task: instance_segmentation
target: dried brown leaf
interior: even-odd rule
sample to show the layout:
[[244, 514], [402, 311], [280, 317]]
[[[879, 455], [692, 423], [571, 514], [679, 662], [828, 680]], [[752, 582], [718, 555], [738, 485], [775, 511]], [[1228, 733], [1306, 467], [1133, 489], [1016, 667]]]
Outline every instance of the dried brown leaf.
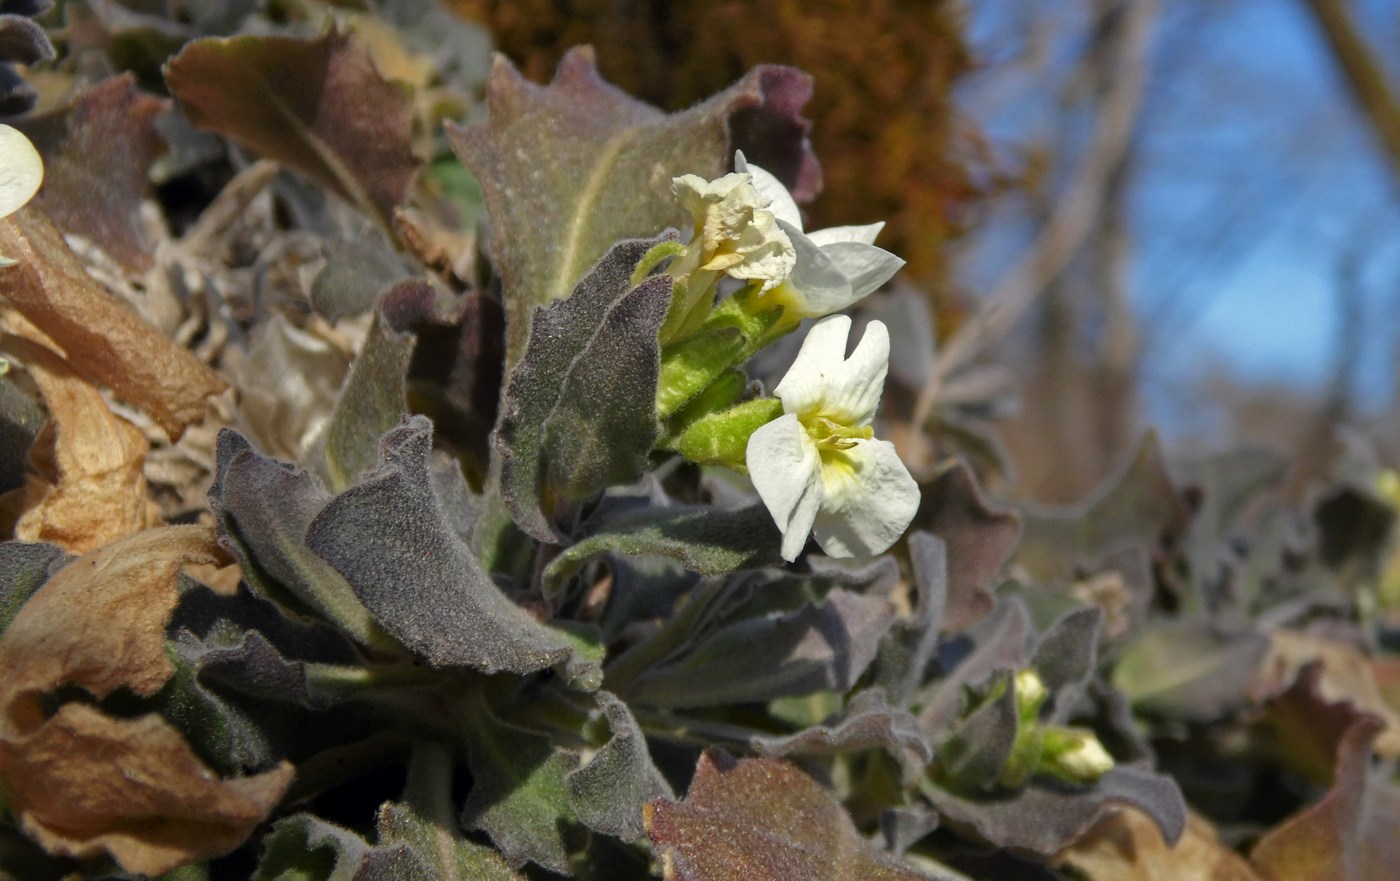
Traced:
[[53, 481], [31, 473], [16, 498], [19, 516], [14, 529], [16, 539], [53, 543], [75, 553], [85, 553], [159, 523], [155, 507], [148, 497], [143, 466], [148, 441], [136, 427], [112, 413], [96, 388], [74, 373], [65, 361], [41, 345], [6, 335], [0, 345], [25, 363], [49, 410], [50, 422], [47, 431], [53, 433], [52, 464], [56, 473]]
[[68, 703], [46, 718], [41, 700], [60, 685], [76, 685], [100, 698], [122, 688], [143, 696], [156, 693], [175, 670], [165, 654], [164, 627], [178, 599], [176, 579], [184, 563], [213, 563], [220, 558], [212, 530], [204, 527], [180, 526], [144, 531], [75, 560], [52, 577], [30, 598], [0, 639], [0, 669], [14, 672], [0, 686], [0, 773], [9, 807], [27, 833], [52, 853], [83, 858], [110, 854], [127, 872], [160, 874], [185, 863], [225, 853], [240, 844], [279, 801], [294, 772], [288, 764], [246, 779], [220, 780], [196, 755], [177, 730], [158, 715], [114, 720], [88, 704]]
[[118, 397], [150, 416], [175, 440], [187, 426], [204, 418], [206, 399], [226, 389], [226, 382], [182, 347], [142, 320], [136, 313], [111, 297], [91, 280], [46, 213], [31, 205], [0, 221], [0, 252], [20, 263], [6, 270], [5, 297], [31, 322], [63, 349], [69, 364], [86, 378], [111, 388]]
[[1188, 815], [1184, 835], [1174, 846], [1167, 846], [1156, 823], [1146, 814], [1130, 807], [1107, 816], [1076, 842], [1055, 856], [1052, 861], [1057, 867], [1067, 866], [1086, 881], [1259, 881], [1259, 876], [1242, 857], [1221, 843], [1209, 823], [1194, 813]]

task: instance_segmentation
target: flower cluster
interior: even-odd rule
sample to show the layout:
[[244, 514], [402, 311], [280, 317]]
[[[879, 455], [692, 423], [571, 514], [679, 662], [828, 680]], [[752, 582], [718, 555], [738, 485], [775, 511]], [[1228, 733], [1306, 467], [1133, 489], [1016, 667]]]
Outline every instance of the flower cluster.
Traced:
[[[901, 537], [918, 507], [919, 489], [889, 442], [874, 439], [872, 425], [888, 368], [889, 334], [882, 322], [871, 322], [851, 357], [844, 357], [852, 321], [839, 313], [872, 292], [896, 273], [904, 261], [872, 244], [884, 224], [840, 227], [806, 233], [794, 198], [776, 177], [737, 154], [734, 172], [710, 182], [691, 174], [674, 179], [673, 191], [695, 223], [691, 239], [667, 271], [676, 279], [677, 296], [667, 322], [658, 413], [675, 421], [673, 448], [698, 461], [725, 464], [748, 472], [758, 494], [782, 532], [782, 557], [795, 561], [811, 534], [829, 556], [869, 556], [885, 550]], [[761, 347], [796, 328], [803, 319], [824, 318], [811, 329], [794, 364], [769, 399], [737, 403], [733, 368]], [[744, 283], [738, 291], [716, 306], [719, 279], [727, 276]]]

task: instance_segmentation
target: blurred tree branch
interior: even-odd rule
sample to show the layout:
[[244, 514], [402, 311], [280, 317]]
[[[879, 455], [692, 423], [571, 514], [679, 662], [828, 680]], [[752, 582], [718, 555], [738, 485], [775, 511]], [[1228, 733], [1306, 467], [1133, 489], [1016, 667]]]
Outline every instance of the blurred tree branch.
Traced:
[[1358, 103], [1368, 119], [1374, 134], [1386, 155], [1390, 169], [1400, 184], [1400, 103], [1391, 89], [1384, 70], [1359, 30], [1344, 0], [1303, 0], [1313, 14]]

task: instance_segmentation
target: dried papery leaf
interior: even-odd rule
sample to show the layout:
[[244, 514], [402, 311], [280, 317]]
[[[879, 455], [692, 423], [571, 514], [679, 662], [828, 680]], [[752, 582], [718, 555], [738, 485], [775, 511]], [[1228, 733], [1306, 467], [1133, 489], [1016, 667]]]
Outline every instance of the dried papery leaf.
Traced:
[[222, 134], [303, 174], [391, 228], [393, 209], [403, 201], [420, 164], [412, 154], [412, 104], [408, 88], [384, 81], [366, 50], [352, 43], [350, 37], [333, 29], [313, 40], [273, 35], [194, 40], [164, 66], [167, 85], [194, 126]]
[[491, 217], [493, 258], [503, 276], [508, 323], [507, 363], [513, 365], [523, 353], [535, 309], [566, 297], [587, 270], [618, 240], [651, 235], [683, 218], [670, 192], [670, 179], [687, 172], [714, 179], [730, 166], [734, 149], [733, 128], [738, 116], [754, 127], [789, 119], [793, 125], [768, 129], [784, 139], [794, 155], [805, 155], [805, 123], [795, 114], [810, 93], [810, 80], [794, 68], [759, 66], [728, 90], [688, 110], [670, 116], [625, 94], [599, 77], [591, 49], [580, 46], [564, 56], [549, 87], [528, 83], [508, 61], [498, 56], [492, 70], [487, 94], [489, 118], [485, 124], [447, 129], [455, 151], [481, 183]]
[[1179, 840], [1186, 824], [1186, 807], [1178, 786], [1172, 779], [1133, 766], [1116, 766], [1091, 786], [1076, 786], [1038, 777], [1018, 791], [972, 799], [930, 785], [923, 790], [948, 825], [964, 830], [994, 846], [1012, 848], [1049, 856], [1066, 847], [1113, 809], [1127, 804], [1146, 812], [1170, 845]]
[[1268, 652], [1256, 669], [1256, 674], [1251, 690], [1257, 700], [1280, 694], [1294, 682], [1303, 679], [1303, 671], [1309, 668], [1313, 671], [1309, 679], [1317, 698], [1326, 703], [1349, 703], [1358, 711], [1375, 716], [1385, 724], [1375, 740], [1374, 748], [1379, 755], [1389, 758], [1400, 756], [1400, 715], [1381, 694], [1370, 660], [1355, 646], [1286, 629], [1278, 629], [1270, 632]]
[[1271, 735], [1270, 750], [1277, 753], [1281, 762], [1319, 784], [1326, 785], [1332, 782], [1338, 748], [1346, 734], [1365, 711], [1350, 701], [1329, 701], [1322, 695], [1323, 661], [1315, 660], [1304, 665], [1286, 690], [1272, 695], [1263, 703], [1263, 723]]
[[31, 205], [0, 221], [0, 252], [20, 262], [6, 271], [4, 295], [30, 322], [60, 346], [69, 364], [84, 377], [111, 388], [117, 397], [149, 415], [175, 440], [187, 426], [204, 418], [206, 399], [226, 389], [228, 384], [185, 349], [159, 332], [95, 284], [66, 244], [47, 214]]
[[43, 396], [50, 415], [50, 428], [54, 433], [53, 460], [55, 483], [32, 473], [15, 499], [19, 513], [14, 535], [21, 540], [55, 543], [74, 553], [85, 553], [159, 523], [156, 505], [148, 498], [143, 466], [149, 442], [139, 429], [112, 413], [98, 391], [56, 354], [30, 341], [7, 335], [0, 337], [0, 346], [25, 361], [28, 371]]
[[62, 132], [53, 148], [47, 151], [45, 182], [38, 201], [66, 234], [78, 234], [96, 243], [133, 273], [151, 268], [153, 244], [145, 236], [139, 209], [149, 187], [149, 172], [152, 162], [166, 147], [154, 126], [156, 116], [168, 109], [169, 102], [139, 93], [130, 73], [105, 79], [81, 92], [61, 120]]
[[[306, 533], [306, 545], [328, 562], [347, 580], [360, 600], [386, 630], [434, 666], [466, 666], [486, 672], [532, 673], [571, 659], [576, 648], [567, 635], [539, 622], [501, 593], [442, 512], [428, 464], [432, 430], [426, 419], [415, 415], [383, 438], [383, 463], [356, 486], [330, 501], [312, 522]], [[574, 672], [587, 678], [583, 669]]]
[[993, 580], [1016, 547], [1020, 533], [1020, 516], [1013, 511], [994, 508], [985, 499], [970, 469], [959, 463], [946, 470], [923, 488], [923, 501], [912, 523], [912, 528], [928, 531], [942, 540], [947, 547], [947, 590], [942, 623], [944, 629], [955, 632], [965, 628], [989, 612], [995, 604], [989, 590], [995, 587]]
[[667, 276], [652, 276], [633, 288], [630, 277], [645, 252], [668, 237], [618, 242], [583, 276], [569, 297], [535, 310], [533, 333], [509, 376], [502, 398], [494, 443], [500, 459], [500, 492], [517, 526], [538, 540], [559, 544], [564, 540], [548, 518], [555, 499], [580, 500], [610, 485], [630, 483], [641, 477], [658, 432], [655, 403], [660, 360], [659, 329], [672, 298], [672, 280]]
[[608, 692], [599, 692], [596, 698], [606, 717], [612, 737], [585, 765], [569, 773], [566, 777], [571, 803], [580, 820], [591, 829], [629, 841], [642, 837], [645, 833], [642, 819], [644, 805], [657, 799], [675, 797], [670, 786], [653, 763], [643, 733], [626, 705]]
[[1174, 846], [1168, 846], [1156, 824], [1145, 814], [1133, 808], [1124, 808], [1105, 817], [1072, 844], [1051, 858], [1055, 866], [1068, 868], [1087, 881], [1261, 881], [1260, 877], [1241, 856], [1220, 842], [1213, 828], [1199, 814], [1189, 813], [1183, 835]]
[[1250, 861], [1266, 881], [1315, 881], [1320, 878], [1342, 881], [1383, 881], [1394, 877], [1400, 858], [1400, 788], [1371, 766], [1372, 743], [1383, 727], [1378, 719], [1364, 716], [1356, 720], [1339, 744], [1334, 785], [1322, 800], [1268, 832], [1251, 851]]
[[239, 396], [239, 428], [250, 435], [267, 454], [296, 461], [306, 458], [308, 449], [319, 436], [330, 417], [349, 366], [347, 356], [328, 340], [292, 325], [280, 312], [273, 312], [270, 318], [255, 327], [252, 344], [233, 377]]
[[755, 751], [764, 756], [815, 755], [844, 754], [875, 748], [882, 748], [901, 763], [906, 783], [912, 783], [926, 768], [933, 757], [933, 750], [912, 715], [889, 704], [882, 690], [876, 688], [859, 692], [850, 701], [840, 719], [831, 725], [815, 726], [784, 737], [756, 737], [750, 742]]
[[685, 801], [658, 800], [647, 807], [646, 830], [662, 857], [667, 881], [838, 881], [914, 881], [955, 876], [925, 874], [874, 850], [860, 835], [835, 796], [790, 763], [774, 759], [734, 759], [710, 750], [702, 755]]
[[146, 697], [156, 693], [175, 671], [165, 652], [164, 627], [178, 598], [176, 579], [184, 563], [215, 561], [218, 551], [211, 531], [203, 527], [184, 526], [147, 530], [78, 559], [51, 577], [27, 603], [0, 639], [0, 668], [17, 673], [0, 684], [0, 770], [9, 806], [28, 833], [53, 853], [86, 858], [108, 853], [129, 871], [155, 875], [191, 861], [219, 855], [237, 847], [277, 803], [293, 775], [289, 765], [249, 778], [220, 780], [198, 759], [178, 731], [157, 715], [115, 720], [86, 704], [68, 703], [46, 717], [40, 699], [60, 686], [75, 685], [100, 698], [121, 688]]

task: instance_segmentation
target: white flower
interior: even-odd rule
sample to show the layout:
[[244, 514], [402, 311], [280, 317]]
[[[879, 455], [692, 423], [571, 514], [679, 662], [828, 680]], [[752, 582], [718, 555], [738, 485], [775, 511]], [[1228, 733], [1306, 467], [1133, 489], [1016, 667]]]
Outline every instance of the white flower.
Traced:
[[784, 415], [754, 431], [747, 444], [746, 463], [756, 490], [783, 533], [782, 554], [787, 561], [796, 560], [811, 532], [825, 553], [839, 558], [881, 553], [899, 539], [913, 517], [920, 501], [919, 490], [890, 442], [873, 439], [872, 423], [888, 367], [889, 339], [885, 325], [873, 320], [849, 360], [844, 357], [852, 320], [845, 316], [833, 316], [816, 324], [805, 339], [796, 360], [775, 391], [783, 405]]
[[759, 196], [767, 202], [779, 228], [785, 233], [796, 253], [796, 264], [790, 277], [769, 295], [777, 299], [797, 317], [815, 318], [841, 311], [868, 295], [890, 278], [904, 265], [904, 260], [872, 244], [885, 224], [836, 227], [805, 233], [797, 206], [788, 190], [768, 171], [748, 163], [741, 152], [735, 152], [735, 171], [749, 175]]
[[[42, 182], [44, 170], [41, 158], [26, 136], [17, 130], [7, 125], [0, 124], [0, 218], [7, 216], [20, 208], [34, 196]], [[0, 266], [14, 265], [14, 260], [0, 256]]]
[[768, 207], [768, 202], [755, 189], [748, 174], [730, 173], [714, 181], [688, 174], [673, 179], [672, 191], [692, 216], [695, 232], [691, 243], [673, 275], [696, 270], [725, 274], [743, 280], [762, 280], [764, 291], [778, 285], [792, 273], [796, 257], [793, 246]]

